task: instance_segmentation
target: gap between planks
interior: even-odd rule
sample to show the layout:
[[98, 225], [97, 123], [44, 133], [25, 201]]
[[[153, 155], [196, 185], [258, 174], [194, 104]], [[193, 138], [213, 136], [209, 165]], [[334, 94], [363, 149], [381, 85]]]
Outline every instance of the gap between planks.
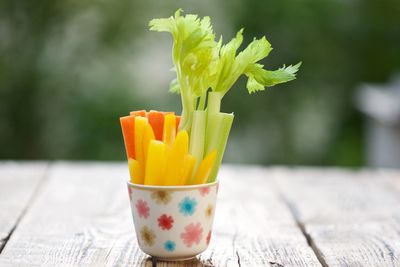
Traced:
[[275, 181], [273, 181], [274, 186], [283, 202], [284, 202], [290, 211], [292, 215], [294, 220], [295, 220], [297, 225], [301, 231], [307, 241], [307, 243], [314, 253], [318, 260], [321, 264], [324, 267], [329, 267], [322, 255], [322, 254], [316, 243], [310, 234], [308, 234], [305, 228], [305, 224], [300, 220], [299, 216], [297, 216], [298, 212], [297, 212], [295, 207], [290, 202], [283, 194], [283, 193], [280, 189], [275, 183]]
[[400, 204], [400, 172], [395, 170], [364, 169], [358, 170], [349, 170], [334, 168], [275, 168], [274, 182], [298, 223], [320, 260], [328, 266], [400, 266], [400, 212], [398, 208]]
[[[8, 177], [0, 177], [0, 183], [4, 183], [3, 186], [7, 187], [7, 179], [17, 179], [17, 181], [13, 180], [12, 183], [14, 184], [24, 183], [23, 179], [27, 179], [27, 183], [34, 183], [34, 188], [30, 191], [31, 195], [23, 201], [24, 203], [19, 208], [11, 207], [12, 210], [9, 218], [4, 220], [6, 225], [0, 225], [0, 228], [8, 228], [8, 233], [0, 237], [0, 254], [1, 254], [20, 222], [35, 199], [45, 182], [50, 164], [47, 162], [30, 163], [26, 162], [4, 161], [0, 163], [0, 174]], [[12, 199], [15, 192], [12, 187], [7, 190], [2, 189], [9, 192], [3, 195], [11, 199], [3, 199], [3, 204], [2, 209], [7, 209], [7, 205], [14, 200], [15, 201], [19, 201], [19, 199]], [[8, 225], [7, 220], [13, 221], [12, 225]], [[37, 181], [30, 181], [35, 178], [37, 179]], [[34, 178], [28, 176], [32, 174]], [[35, 175], [39, 176], [36, 178]]]

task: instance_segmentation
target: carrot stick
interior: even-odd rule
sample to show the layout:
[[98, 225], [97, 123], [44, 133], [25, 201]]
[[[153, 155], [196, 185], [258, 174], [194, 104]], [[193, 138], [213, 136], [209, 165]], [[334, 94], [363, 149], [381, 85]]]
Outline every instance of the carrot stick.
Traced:
[[135, 159], [135, 126], [135, 115], [130, 115], [132, 116], [125, 116], [120, 118], [120, 122], [123, 135], [124, 143], [127, 156], [128, 160], [130, 158]]
[[136, 111], [131, 111], [130, 114], [131, 115], [139, 116], [144, 117], [146, 117], [146, 110], [140, 110]]
[[178, 132], [179, 128], [179, 127], [181, 116], [178, 116], [177, 114], [176, 119], [176, 132]]
[[154, 111], [150, 111], [147, 115], [149, 122], [153, 130], [156, 140], [162, 141], [163, 132], [164, 118], [164, 113], [162, 112]]

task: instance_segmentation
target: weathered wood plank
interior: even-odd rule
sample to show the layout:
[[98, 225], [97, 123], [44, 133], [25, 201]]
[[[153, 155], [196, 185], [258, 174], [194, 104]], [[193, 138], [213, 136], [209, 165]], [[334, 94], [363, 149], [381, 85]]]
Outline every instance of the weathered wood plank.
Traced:
[[[48, 181], [12, 236], [0, 257], [1, 266], [131, 266], [152, 266], [152, 261], [138, 249], [132, 223], [125, 183], [128, 174], [125, 164], [82, 164], [60, 163], [50, 168]], [[225, 167], [221, 174], [222, 180], [211, 247], [196, 260], [182, 264], [159, 262], [157, 266], [304, 266], [321, 266], [295, 222], [290, 212], [274, 190], [269, 185], [269, 178], [258, 168]]]
[[19, 162], [19, 163], [8, 161], [10, 162], [0, 162], [0, 253], [17, 223], [32, 199], [36, 190], [38, 189], [39, 184], [43, 181], [47, 163], [43, 162], [37, 163], [25, 163]]
[[286, 205], [270, 185], [270, 177], [269, 172], [262, 168], [256, 167], [231, 167], [224, 170], [221, 175], [220, 198], [217, 206], [213, 240], [211, 248], [201, 255], [201, 259], [208, 259], [208, 263], [217, 266], [239, 266], [263, 266], [320, 266], [320, 264], [308, 245]]
[[388, 172], [382, 171], [346, 171], [335, 169], [275, 169], [274, 179], [287, 202], [322, 261], [329, 266], [400, 266], [400, 192], [394, 185], [399, 185], [400, 173], [392, 171]]
[[117, 266], [121, 265], [119, 259], [121, 254], [126, 253], [132, 256], [130, 263], [135, 264], [142, 262], [145, 258], [138, 250], [133, 230], [126, 187], [124, 181], [127, 174], [126, 167], [120, 164], [106, 164], [84, 163], [79, 164], [59, 163], [51, 166], [48, 175], [48, 181], [22, 220], [0, 256], [0, 266], [77, 266], [104, 266], [111, 258]]

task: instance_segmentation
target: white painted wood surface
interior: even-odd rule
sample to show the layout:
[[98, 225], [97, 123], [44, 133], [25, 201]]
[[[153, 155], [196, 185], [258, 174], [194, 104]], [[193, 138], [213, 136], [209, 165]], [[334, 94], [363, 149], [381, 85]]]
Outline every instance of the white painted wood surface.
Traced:
[[239, 266], [265, 266], [320, 266], [319, 262], [307, 243], [305, 238], [296, 224], [290, 211], [275, 190], [269, 184], [271, 176], [261, 168], [255, 167], [230, 167], [224, 168], [221, 177], [220, 196], [216, 211], [215, 234], [212, 246], [200, 257], [204, 259], [211, 258], [212, 266]]
[[[133, 231], [126, 186], [123, 179], [129, 175], [122, 164], [68, 163], [59, 163], [50, 167], [48, 180], [13, 234], [0, 255], [0, 266], [85, 266], [122, 265], [121, 262], [135, 264], [140, 263], [146, 258], [137, 249], [135, 237]], [[122, 258], [125, 254], [129, 255], [128, 259]]]
[[13, 231], [21, 217], [33, 198], [34, 192], [38, 189], [38, 185], [43, 181], [47, 164], [39, 162], [35, 163], [25, 163], [5, 162], [0, 162], [0, 252], [1, 252], [10, 235]]
[[[58, 163], [50, 167], [47, 180], [0, 255], [0, 266], [135, 266], [152, 265], [152, 261], [138, 249], [132, 223], [125, 183], [128, 174], [125, 164]], [[229, 167], [222, 170], [221, 177], [220, 196], [217, 208], [214, 232], [209, 250], [200, 256], [198, 260], [186, 263], [187, 266], [281, 266], [319, 266], [319, 262], [310, 248], [292, 216], [277, 194], [273, 192], [264, 178], [259, 176], [260, 172], [252, 168]], [[157, 263], [157, 266], [182, 266], [175, 263]]]
[[275, 169], [274, 179], [283, 197], [287, 202], [300, 225], [324, 265], [331, 266], [400, 266], [400, 171], [381, 171], [377, 170], [359, 171], [346, 171], [338, 169], [281, 169]]
[[0, 237], [5, 245], [0, 254], [0, 266], [322, 266], [400, 266], [400, 173], [396, 171], [353, 171], [336, 169], [294, 168], [264, 168], [253, 166], [223, 166], [220, 177], [221, 182], [212, 239], [209, 249], [195, 260], [182, 263], [155, 262], [140, 251], [137, 245], [131, 217], [125, 181], [128, 174], [126, 164], [116, 163], [66, 162], [50, 163], [48, 169], [45, 164], [0, 163]]

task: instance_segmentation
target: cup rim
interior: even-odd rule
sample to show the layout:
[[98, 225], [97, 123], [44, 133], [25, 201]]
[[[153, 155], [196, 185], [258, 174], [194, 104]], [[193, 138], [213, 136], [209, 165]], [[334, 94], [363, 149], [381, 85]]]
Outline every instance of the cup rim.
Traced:
[[191, 185], [171, 186], [165, 186], [147, 185], [131, 183], [130, 181], [127, 181], [127, 185], [130, 187], [139, 189], [148, 190], [160, 190], [167, 191], [165, 190], [171, 191], [171, 190], [175, 191], [180, 190], [184, 190], [197, 189], [205, 187], [212, 186], [219, 184], [219, 180], [217, 180], [215, 181], [210, 183]]

